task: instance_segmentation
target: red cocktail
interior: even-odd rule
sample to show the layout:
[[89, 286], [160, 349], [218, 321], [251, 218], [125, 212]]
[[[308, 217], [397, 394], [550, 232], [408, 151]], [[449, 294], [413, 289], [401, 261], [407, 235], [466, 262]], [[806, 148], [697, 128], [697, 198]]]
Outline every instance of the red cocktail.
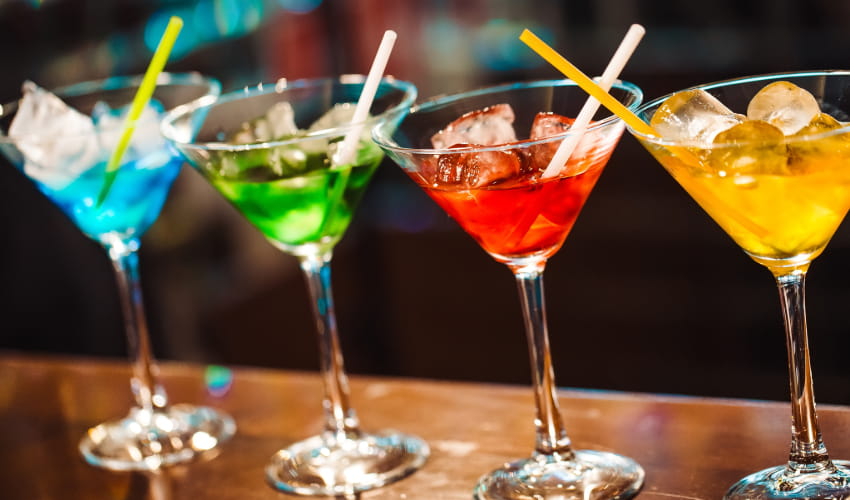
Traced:
[[[600, 112], [584, 131], [574, 131], [571, 124], [586, 100], [586, 93], [567, 79], [505, 85], [432, 100], [413, 108], [396, 128], [393, 119], [373, 130], [373, 138], [411, 177], [497, 261], [505, 263], [516, 276], [525, 319], [537, 409], [535, 453], [530, 457], [509, 463], [482, 477], [474, 491], [478, 500], [581, 498], [588, 500], [625, 499], [637, 494], [645, 475], [640, 465], [626, 457], [607, 452], [573, 449], [560, 417], [546, 325], [542, 275], [547, 259], [556, 253], [565, 240], [624, 130], [624, 124], [617, 118]], [[615, 85], [610, 92], [625, 105], [634, 109], [639, 105], [643, 95], [636, 86], [624, 82]], [[561, 164], [552, 160], [563, 140], [579, 140], [568, 161]]]

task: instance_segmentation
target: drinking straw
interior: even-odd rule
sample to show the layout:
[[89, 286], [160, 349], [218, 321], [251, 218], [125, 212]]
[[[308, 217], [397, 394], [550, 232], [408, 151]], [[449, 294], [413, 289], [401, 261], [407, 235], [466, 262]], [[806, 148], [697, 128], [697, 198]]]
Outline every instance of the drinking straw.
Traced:
[[[520, 36], [521, 40], [547, 61], [582, 88], [586, 92], [597, 100], [634, 130], [641, 134], [656, 138], [662, 138], [654, 129], [598, 85], [576, 67], [526, 28]], [[694, 198], [700, 198], [705, 203], [717, 206], [719, 211], [726, 214], [747, 230], [762, 238], [768, 235], [768, 231], [753, 221], [736, 209], [714, 195], [709, 191], [692, 184], [690, 187]], [[681, 147], [669, 146], [668, 151], [687, 163], [700, 163], [698, 158], [687, 150]]]
[[[543, 179], [556, 175], [567, 162], [577, 146], [590, 122], [600, 105], [598, 100], [590, 96], [581, 109], [569, 130], [573, 133], [564, 139], [542, 175]], [[598, 85], [607, 92], [617, 79], [645, 33], [645, 29], [640, 24], [632, 24], [598, 81]]]
[[[598, 100], [590, 96], [583, 106], [570, 128], [571, 134], [563, 140], [540, 178], [551, 178], [558, 174], [569, 159], [580, 141], [592, 118], [598, 109], [600, 104]], [[599, 80], [599, 85], [607, 91], [612, 86], [645, 33], [645, 29], [641, 25], [633, 24], [627, 32]], [[517, 223], [507, 237], [511, 245], [518, 245], [525, 236], [539, 215], [541, 206], [547, 202], [541, 199], [540, 203], [529, 205], [523, 212]]]
[[353, 126], [346, 135], [335, 157], [334, 165], [344, 165], [352, 161], [352, 157], [356, 150], [356, 146], [376, 93], [379, 82], [383, 75], [397, 35], [393, 30], [387, 30], [384, 34], [363, 87], [360, 97], [356, 105], [353, 117], [351, 122]]
[[520, 39], [547, 61], [573, 81], [632, 128], [643, 134], [658, 137], [657, 133], [647, 124], [621, 103], [600, 87], [576, 67], [526, 28], [520, 35]]
[[[352, 126], [345, 136], [332, 160], [332, 166], [346, 165], [353, 162], [360, 136], [376, 93], [380, 80], [383, 76], [388, 60], [397, 36], [396, 32], [388, 29], [384, 34], [360, 94], [351, 122]], [[350, 175], [351, 169], [342, 169], [328, 197], [329, 201], [325, 218], [322, 224], [322, 231], [325, 231], [330, 224], [336, 211], [337, 206], [343, 194]]]
[[105, 180], [98, 197], [97, 206], [101, 205], [107, 196], [119, 169], [122, 157], [128, 147], [137, 122], [142, 112], [150, 100], [155, 90], [157, 77], [163, 70], [178, 35], [183, 25], [182, 19], [176, 16], [172, 16], [159, 42], [132, 102], [123, 127], [119, 141], [107, 163]]

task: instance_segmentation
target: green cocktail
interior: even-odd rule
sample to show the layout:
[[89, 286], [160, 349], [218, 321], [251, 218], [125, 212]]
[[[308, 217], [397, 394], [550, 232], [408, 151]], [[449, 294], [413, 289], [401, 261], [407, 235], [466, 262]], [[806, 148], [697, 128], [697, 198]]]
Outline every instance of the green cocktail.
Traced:
[[[277, 247], [298, 258], [309, 288], [319, 336], [324, 393], [325, 431], [276, 452], [266, 470], [266, 479], [276, 488], [295, 494], [337, 496], [373, 489], [403, 477], [421, 467], [429, 453], [428, 445], [416, 437], [393, 431], [363, 432], [352, 408], [339, 343], [330, 284], [330, 263], [333, 249], [349, 225], [355, 209], [384, 153], [371, 141], [370, 132], [376, 123], [402, 119], [417, 95], [414, 85], [385, 77], [378, 86], [367, 121], [353, 125], [354, 104], [364, 88], [365, 78], [349, 74], [337, 80], [327, 79], [284, 82], [238, 91], [170, 114], [163, 123], [163, 133], [204, 177]], [[356, 151], [352, 156], [347, 146], [356, 142]], [[350, 131], [352, 142], [343, 141]]]
[[[207, 163], [202, 166], [211, 184], [227, 199], [274, 244], [286, 252], [298, 255], [316, 251], [314, 247], [331, 248], [339, 241], [350, 223], [355, 209], [383, 156], [382, 151], [371, 141], [363, 141], [358, 147], [358, 154], [352, 166], [330, 167], [331, 161], [326, 152], [305, 152], [296, 146], [281, 146], [276, 150], [265, 150], [260, 154], [234, 156]], [[268, 159], [285, 155], [294, 156], [300, 161], [296, 164]], [[230, 176], [217, 173], [235, 167], [238, 172]]]

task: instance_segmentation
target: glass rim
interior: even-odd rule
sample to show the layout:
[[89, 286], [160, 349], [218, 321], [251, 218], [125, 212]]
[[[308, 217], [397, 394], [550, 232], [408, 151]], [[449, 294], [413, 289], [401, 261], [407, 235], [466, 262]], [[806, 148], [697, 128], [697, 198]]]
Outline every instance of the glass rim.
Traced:
[[306, 89], [323, 86], [329, 83], [346, 85], [364, 83], [367, 77], [361, 74], [344, 74], [337, 77], [324, 77], [289, 80], [283, 77], [275, 82], [263, 82], [217, 96], [207, 96], [197, 101], [177, 107], [166, 114], [162, 121], [160, 129], [166, 139], [182, 147], [211, 151], [248, 151], [295, 144], [300, 142], [344, 135], [348, 131], [354, 128], [378, 123], [389, 116], [410, 108], [417, 98], [418, 91], [413, 83], [387, 75], [382, 77], [379, 84], [385, 84], [404, 93], [402, 101], [379, 115], [370, 117], [360, 123], [352, 123], [310, 132], [305, 135], [282, 140], [268, 141], [246, 144], [231, 144], [220, 141], [199, 142], [179, 140], [174, 125], [176, 121], [203, 109], [209, 110], [215, 105], [230, 102], [242, 98], [275, 93], [282, 93], [287, 90]]
[[[372, 138], [381, 148], [395, 153], [424, 155], [476, 153], [528, 147], [562, 140], [577, 133], [570, 131], [540, 139], [532, 140], [528, 139], [490, 146], [468, 146], [452, 148], [411, 148], [399, 146], [391, 139], [392, 130], [388, 138], [385, 130], [377, 125], [372, 131]], [[435, 96], [410, 108], [410, 114], [429, 110], [471, 97], [518, 89], [547, 87], [552, 86], [581, 88], [578, 84], [567, 78], [513, 82], [483, 87], [459, 93]], [[643, 92], [636, 84], [623, 80], [617, 80], [611, 87], [629, 92], [635, 97], [635, 101], [626, 107], [633, 112], [641, 105], [643, 98]], [[623, 121], [613, 113], [580, 132], [582, 135], [589, 132], [610, 126]]]
[[[659, 106], [669, 98], [678, 93], [696, 89], [707, 90], [733, 86], [746, 83], [776, 81], [786, 78], [815, 77], [827, 77], [833, 75], [850, 77], [850, 70], [812, 70], [770, 73], [731, 78], [692, 86], [672, 92], [654, 99], [639, 107], [636, 113], [639, 119], [648, 123], [639, 116], [650, 108]], [[713, 150], [737, 147], [761, 141], [744, 141], [708, 144], [704, 142], [692, 140], [669, 140], [656, 135], [650, 135], [637, 131], [627, 124], [627, 128], [630, 133], [640, 140], [654, 145], [676, 147], [692, 147], [704, 150]], [[850, 122], [845, 122], [842, 127], [822, 132], [796, 137], [785, 137], [784, 144], [816, 141], [831, 136], [850, 132]]]
[[[67, 97], [78, 97], [102, 91], [110, 91], [139, 86], [144, 77], [141, 73], [134, 75], [121, 75], [70, 84], [51, 89], [43, 88], [63, 100]], [[206, 86], [206, 93], [192, 101], [214, 97], [221, 92], [221, 84], [216, 78], [204, 75], [198, 72], [161, 72], [156, 79], [157, 87], [166, 85], [187, 86], [197, 85]], [[7, 110], [12, 109], [16, 112], [23, 96], [18, 96], [16, 99], [0, 105], [0, 118], [6, 118], [8, 114]], [[0, 135], [0, 143], [15, 143], [8, 135], [8, 130], [1, 130]], [[62, 140], [72, 140], [86, 134], [76, 133], [68, 133], [61, 136]], [[125, 105], [130, 105], [133, 99], [129, 99]], [[46, 138], [51, 141], [56, 137]]]
[[[122, 88], [140, 85], [144, 77], [141, 73], [136, 75], [119, 75], [97, 80], [93, 80], [66, 85], [50, 91], [57, 95], [78, 96], [101, 90], [116, 90]], [[213, 95], [221, 92], [221, 83], [213, 77], [204, 75], [198, 72], [161, 72], [157, 77], [157, 86], [172, 85], [197, 85], [206, 84]]]

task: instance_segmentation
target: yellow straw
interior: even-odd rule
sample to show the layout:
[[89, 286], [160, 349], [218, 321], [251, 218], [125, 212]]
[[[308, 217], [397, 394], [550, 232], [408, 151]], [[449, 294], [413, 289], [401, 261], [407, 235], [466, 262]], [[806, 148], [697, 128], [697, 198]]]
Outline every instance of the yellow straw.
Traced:
[[107, 164], [105, 180], [97, 201], [97, 206], [101, 205], [107, 196], [119, 169], [122, 157], [128, 147], [137, 122], [142, 112], [150, 100], [155, 90], [157, 77], [162, 72], [179, 33], [183, 25], [182, 19], [176, 16], [172, 16], [159, 42], [132, 102], [118, 143]]
[[520, 39], [547, 61], [573, 81], [589, 94], [635, 130], [645, 135], [658, 136], [652, 128], [621, 103], [600, 87], [576, 67], [526, 28], [521, 34]]
[[[548, 62], [573, 81], [586, 92], [597, 100], [633, 129], [641, 134], [653, 137], [660, 138], [659, 134], [649, 125], [598, 85], [576, 67], [530, 31], [526, 28], [519, 38]], [[746, 229], [760, 237], [766, 237], [768, 231], [737, 210], [730, 206], [707, 190], [699, 189], [698, 195], [707, 203], [717, 206], [719, 210], [728, 215]], [[698, 162], [692, 153], [680, 147], [668, 147], [670, 152], [684, 161], [690, 159]], [[697, 189], [696, 185], [691, 185], [692, 189]]]

